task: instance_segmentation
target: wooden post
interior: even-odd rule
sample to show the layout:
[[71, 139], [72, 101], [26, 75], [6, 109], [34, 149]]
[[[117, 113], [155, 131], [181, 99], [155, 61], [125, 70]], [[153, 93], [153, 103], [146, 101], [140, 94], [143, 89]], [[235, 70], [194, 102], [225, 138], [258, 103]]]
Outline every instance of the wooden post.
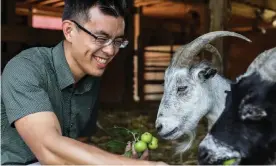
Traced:
[[[227, 30], [227, 25], [230, 17], [231, 11], [230, 12], [231, 7], [230, 0], [211, 0], [209, 1], [210, 15], [210, 31], [216, 31], [223, 30]], [[227, 57], [228, 51], [225, 43], [222, 37], [221, 39], [217, 39], [214, 43], [214, 45], [218, 50], [221, 54], [222, 56], [223, 68], [221, 72], [220, 70], [221, 73], [226, 74], [227, 70]], [[219, 64], [219, 60], [216, 58], [212, 58], [215, 65], [217, 67], [221, 66], [221, 64]]]
[[33, 20], [33, 14], [32, 10], [33, 10], [31, 6], [29, 9], [28, 17], [27, 15], [28, 19], [28, 26], [32, 27], [32, 22], [33, 24], [32, 18]]
[[[3, 5], [6, 6], [3, 8], [7, 8], [4, 11], [4, 25], [13, 26], [17, 25], [16, 24], [16, 0], [5, 0]], [[18, 53], [22, 47], [22, 45], [20, 43], [16, 42], [6, 42], [6, 46], [5, 51], [7, 52], [4, 52], [5, 57], [2, 57], [4, 61], [4, 63], [3, 68], [5, 64], [5, 63]], [[3, 27], [3, 24], [2, 25]]]
[[[139, 102], [143, 103], [144, 101], [144, 62], [145, 64], [144, 55], [144, 44], [143, 40], [144, 38], [143, 34], [145, 33], [140, 33], [138, 37], [138, 49], [137, 47], [138, 57], [138, 90]], [[143, 14], [142, 7], [140, 7], [138, 8], [139, 18], [139, 30], [140, 32], [142, 27], [143, 29]]]
[[134, 27], [134, 7], [133, 2], [132, 0], [128, 0], [129, 9], [130, 15], [129, 13], [126, 19], [127, 19], [128, 24], [126, 28], [127, 28], [127, 33], [126, 35], [128, 38], [129, 43], [127, 47], [124, 51], [125, 54], [128, 54], [126, 55], [125, 64], [126, 75], [125, 82], [125, 86], [126, 84], [124, 95], [123, 97], [124, 103], [133, 103], [134, 101], [134, 86], [133, 88], [134, 82], [133, 78], [134, 76], [134, 64], [133, 64], [135, 52], [134, 51]]

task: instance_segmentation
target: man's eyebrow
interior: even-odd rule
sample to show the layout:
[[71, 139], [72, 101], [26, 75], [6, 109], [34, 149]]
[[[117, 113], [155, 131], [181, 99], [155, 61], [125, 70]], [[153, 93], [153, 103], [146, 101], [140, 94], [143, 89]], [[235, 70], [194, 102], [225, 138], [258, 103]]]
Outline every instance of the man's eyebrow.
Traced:
[[96, 31], [95, 34], [100, 35], [107, 36], [105, 37], [109, 37], [112, 36], [107, 33], [101, 30], [100, 31]]
[[[100, 30], [101, 31], [96, 31], [95, 34], [100, 35], [102, 35], [109, 38], [112, 36], [110, 35], [104, 31]], [[116, 36], [115, 38], [124, 38], [124, 35], [118, 35], [120, 36]]]

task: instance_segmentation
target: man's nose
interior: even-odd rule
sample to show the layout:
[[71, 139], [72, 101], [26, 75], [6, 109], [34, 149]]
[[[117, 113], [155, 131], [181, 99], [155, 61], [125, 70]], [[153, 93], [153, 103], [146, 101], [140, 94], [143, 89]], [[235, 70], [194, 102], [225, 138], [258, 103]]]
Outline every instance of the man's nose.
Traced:
[[112, 44], [114, 43], [110, 43], [109, 45], [103, 47], [102, 50], [102, 51], [108, 55], [109, 56], [114, 56], [115, 52], [117, 49], [118, 48], [114, 48], [116, 47]]

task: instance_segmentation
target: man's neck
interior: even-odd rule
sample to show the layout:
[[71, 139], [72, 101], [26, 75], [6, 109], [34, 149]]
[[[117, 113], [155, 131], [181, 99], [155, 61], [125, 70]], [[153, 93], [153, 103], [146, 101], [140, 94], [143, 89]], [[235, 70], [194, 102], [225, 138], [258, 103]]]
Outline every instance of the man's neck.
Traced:
[[66, 60], [73, 75], [75, 82], [77, 82], [82, 78], [86, 75], [85, 74], [81, 69], [74, 59], [72, 55], [72, 50], [71, 43], [67, 42], [69, 41], [64, 40], [64, 51]]

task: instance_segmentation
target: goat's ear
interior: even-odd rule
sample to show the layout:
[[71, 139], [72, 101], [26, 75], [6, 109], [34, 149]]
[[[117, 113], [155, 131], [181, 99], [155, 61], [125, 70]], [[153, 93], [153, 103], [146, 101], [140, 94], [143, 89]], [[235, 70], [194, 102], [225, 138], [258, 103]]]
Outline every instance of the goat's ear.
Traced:
[[198, 77], [199, 79], [204, 81], [210, 78], [214, 77], [214, 76], [217, 72], [217, 70], [210, 67], [207, 67], [198, 72]]
[[261, 107], [250, 104], [247, 104], [241, 107], [240, 108], [239, 112], [240, 114], [240, 118], [243, 120], [260, 120], [267, 116], [267, 112], [262, 108]]

